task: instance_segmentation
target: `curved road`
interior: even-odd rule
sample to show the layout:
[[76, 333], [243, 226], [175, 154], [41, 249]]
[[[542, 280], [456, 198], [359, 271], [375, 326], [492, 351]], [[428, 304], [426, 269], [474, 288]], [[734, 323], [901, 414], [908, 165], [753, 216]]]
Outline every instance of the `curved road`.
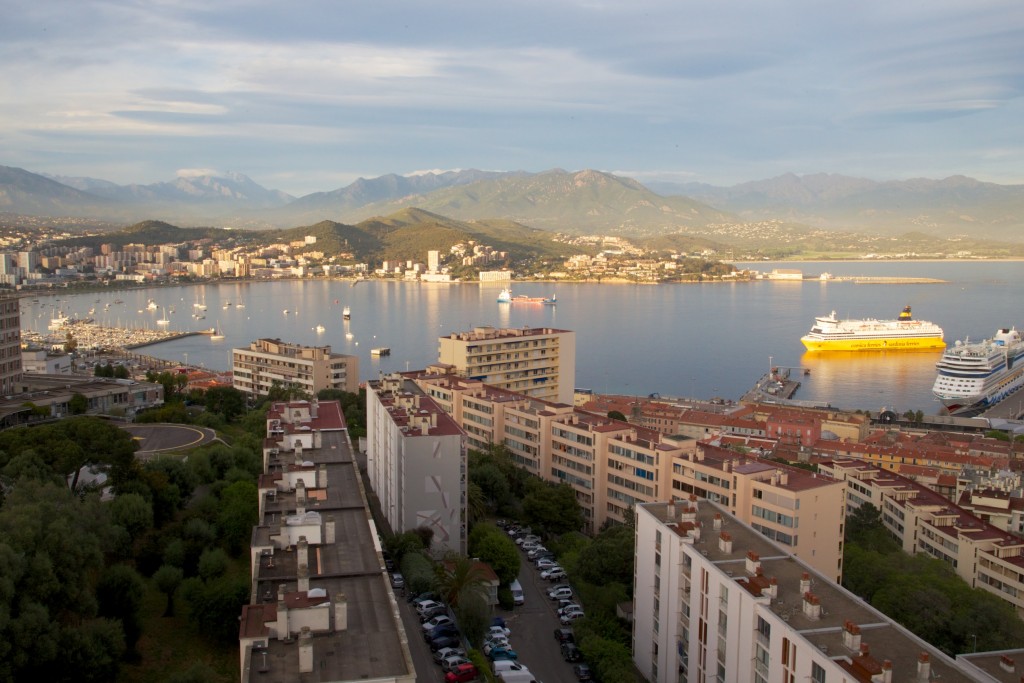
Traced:
[[165, 453], [186, 450], [211, 443], [217, 439], [216, 431], [208, 428], [189, 425], [171, 424], [127, 424], [120, 427], [126, 431], [139, 443], [139, 448], [136, 452], [136, 456], [144, 459]]

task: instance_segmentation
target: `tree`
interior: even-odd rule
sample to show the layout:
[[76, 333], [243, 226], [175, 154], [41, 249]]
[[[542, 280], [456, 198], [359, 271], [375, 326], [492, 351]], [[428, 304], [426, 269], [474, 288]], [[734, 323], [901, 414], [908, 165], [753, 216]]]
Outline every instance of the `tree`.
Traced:
[[581, 529], [584, 523], [582, 511], [577, 500], [573, 488], [567, 484], [553, 484], [536, 479], [532, 483], [530, 491], [523, 500], [523, 512], [525, 520], [534, 527], [556, 535]]
[[153, 509], [151, 504], [142, 496], [136, 493], [125, 493], [116, 497], [111, 503], [111, 511], [113, 521], [124, 528], [133, 540], [138, 538], [146, 531], [153, 526]]
[[221, 503], [217, 523], [218, 530], [228, 552], [236, 555], [247, 547], [252, 533], [252, 528], [258, 523], [258, 491], [255, 483], [251, 481], [236, 481], [223, 490], [220, 496]]
[[443, 601], [454, 607], [471, 595], [485, 595], [486, 590], [485, 586], [487, 579], [483, 569], [475, 562], [467, 557], [451, 554], [436, 566], [436, 587]]
[[199, 575], [204, 581], [208, 582], [221, 577], [226, 573], [229, 562], [228, 554], [223, 550], [219, 548], [211, 548], [203, 551], [200, 557], [198, 567]]
[[66, 334], [65, 341], [63, 347], [64, 352], [69, 354], [74, 352], [77, 349], [78, 343], [70, 330]]
[[233, 422], [245, 412], [246, 406], [246, 398], [244, 393], [232, 387], [210, 387], [205, 393], [204, 400], [207, 411], [218, 414], [227, 422]]
[[118, 564], [107, 568], [97, 585], [96, 591], [100, 616], [120, 620], [123, 628], [125, 644], [129, 651], [133, 651], [142, 631], [141, 608], [145, 590], [143, 579], [135, 570], [125, 564]]
[[171, 618], [174, 614], [174, 595], [184, 578], [184, 574], [180, 568], [169, 565], [163, 565], [158, 569], [153, 578], [159, 590], [165, 594], [167, 599], [165, 610], [163, 616]]
[[497, 575], [501, 584], [506, 585], [515, 580], [519, 573], [521, 560], [517, 546], [511, 538], [496, 526], [489, 524], [476, 524], [469, 536], [468, 542], [470, 554], [489, 564]]
[[626, 416], [621, 412], [617, 410], [612, 410], [608, 412], [607, 417], [610, 419], [616, 420], [624, 422], [628, 422]]
[[635, 530], [627, 526], [618, 525], [609, 528], [599, 534], [590, 545], [580, 551], [576, 565], [576, 571], [583, 580], [596, 585], [601, 585], [614, 582], [631, 587], [634, 570], [634, 556]]
[[83, 394], [76, 392], [71, 397], [68, 402], [68, 406], [69, 412], [73, 415], [80, 415], [85, 413], [88, 409], [88, 399]]

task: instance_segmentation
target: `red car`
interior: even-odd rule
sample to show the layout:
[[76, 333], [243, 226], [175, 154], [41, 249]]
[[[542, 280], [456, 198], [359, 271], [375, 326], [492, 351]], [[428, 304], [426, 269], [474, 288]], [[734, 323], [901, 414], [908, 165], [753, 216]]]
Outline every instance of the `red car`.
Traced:
[[445, 676], [445, 683], [467, 683], [471, 681], [475, 681], [479, 675], [477, 668], [471, 663], [465, 663], [457, 666], [454, 670], [448, 672]]

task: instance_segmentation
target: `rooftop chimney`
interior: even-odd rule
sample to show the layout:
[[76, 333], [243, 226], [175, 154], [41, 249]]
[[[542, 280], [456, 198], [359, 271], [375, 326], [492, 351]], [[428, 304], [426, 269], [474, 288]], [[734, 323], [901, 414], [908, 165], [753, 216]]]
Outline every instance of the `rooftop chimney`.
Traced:
[[920, 683], [929, 683], [930, 679], [930, 659], [928, 653], [922, 651], [919, 655], [917, 665], [917, 681]]
[[721, 532], [719, 538], [719, 550], [726, 554], [731, 554], [733, 545], [731, 535], [727, 532]]
[[297, 569], [297, 589], [299, 592], [308, 593], [310, 586], [309, 568], [308, 564], [304, 562], [299, 562]]
[[299, 673], [312, 673], [314, 669], [313, 654], [313, 637], [309, 626], [303, 626], [298, 638], [299, 668]]
[[809, 620], [816, 620], [820, 619], [821, 611], [820, 599], [810, 591], [804, 594], [802, 603], [803, 613]]
[[722, 519], [721, 514], [716, 512], [713, 519], [713, 529], [717, 530], [721, 529], [723, 520]]
[[801, 595], [805, 594], [810, 591], [811, 584], [810, 577], [809, 573], [805, 572], [802, 575], [800, 582], [800, 591]]
[[344, 593], [338, 591], [334, 596], [333, 603], [334, 631], [340, 631], [347, 630], [347, 599]]
[[872, 677], [872, 680], [881, 683], [892, 683], [892, 662], [889, 660], [884, 660], [882, 664], [882, 670], [880, 674]]
[[759, 555], [754, 551], [750, 550], [747, 554], [745, 561], [745, 569], [748, 574], [755, 575], [760, 565]]
[[336, 543], [336, 530], [335, 521], [332, 515], [329, 515], [324, 524], [324, 544], [328, 545]]
[[852, 651], [859, 651], [861, 644], [861, 635], [859, 626], [848, 620], [843, 624], [843, 645], [848, 649]]
[[1010, 672], [1015, 672], [1015, 660], [1007, 655], [1001, 655], [1000, 660], [1000, 668], [1005, 671]]
[[308, 565], [308, 559], [309, 555], [308, 550], [308, 543], [305, 536], [300, 536], [296, 545], [297, 557], [297, 563], [301, 565], [302, 563]]

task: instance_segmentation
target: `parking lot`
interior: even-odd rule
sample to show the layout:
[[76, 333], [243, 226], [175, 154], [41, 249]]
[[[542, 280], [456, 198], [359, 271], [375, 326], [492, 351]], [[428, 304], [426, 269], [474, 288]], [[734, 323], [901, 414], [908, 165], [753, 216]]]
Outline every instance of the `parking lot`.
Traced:
[[[554, 637], [555, 630], [561, 627], [556, 614], [556, 606], [545, 594], [551, 583], [540, 578], [540, 573], [528, 560], [523, 552], [519, 580], [524, 591], [525, 603], [509, 611], [495, 608], [494, 615], [503, 617], [511, 632], [509, 639], [512, 647], [518, 655], [518, 661], [526, 665], [539, 683], [577, 683], [571, 664], [564, 661], [558, 641]], [[423, 638], [419, 620], [414, 608], [399, 591], [398, 597], [403, 623], [408, 634], [410, 648], [419, 681], [443, 681], [444, 677], [439, 666], [433, 662], [430, 650]]]

